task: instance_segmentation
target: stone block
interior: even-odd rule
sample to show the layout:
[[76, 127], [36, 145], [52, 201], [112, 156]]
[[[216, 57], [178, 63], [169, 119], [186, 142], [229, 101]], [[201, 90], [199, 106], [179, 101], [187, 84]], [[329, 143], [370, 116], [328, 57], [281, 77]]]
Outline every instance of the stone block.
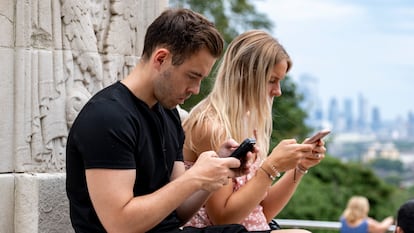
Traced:
[[0, 232], [5, 233], [11, 233], [13, 232], [14, 212], [14, 176], [11, 174], [0, 174], [0, 228]]
[[71, 233], [75, 231], [72, 228], [69, 216], [69, 203], [66, 194], [65, 177], [64, 173], [47, 173], [38, 175], [39, 179], [39, 225], [38, 232], [60, 232]]
[[33, 233], [37, 232], [38, 226], [38, 194], [39, 196], [38, 187], [38, 178], [33, 174], [24, 173], [20, 174], [15, 174], [15, 208], [14, 233]]
[[14, 36], [13, 38], [14, 32], [14, 13], [15, 1], [13, 0], [2, 0], [0, 3], [0, 47], [5, 47], [9, 48], [13, 47], [14, 43]]
[[36, 173], [32, 174], [26, 173], [21, 174], [16, 174], [15, 213], [14, 228], [15, 226], [15, 233], [57, 232], [72, 233], [74, 232], [70, 223], [69, 214], [69, 207], [65, 189], [65, 173]]
[[[1, 77], [0, 80], [0, 90], [1, 110], [2, 114], [0, 114], [0, 156], [1, 160], [0, 167], [0, 173], [5, 173], [13, 171], [13, 142], [14, 130], [13, 126], [14, 120], [14, 72], [13, 68], [14, 56], [14, 50], [10, 48], [0, 48], [0, 57], [2, 58], [0, 64]], [[1, 36], [1, 30], [0, 32], [0, 38]]]

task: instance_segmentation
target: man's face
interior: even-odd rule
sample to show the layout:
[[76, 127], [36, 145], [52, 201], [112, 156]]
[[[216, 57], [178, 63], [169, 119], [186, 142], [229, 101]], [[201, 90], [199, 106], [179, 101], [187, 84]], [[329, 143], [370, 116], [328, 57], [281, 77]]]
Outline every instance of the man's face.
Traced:
[[216, 60], [208, 51], [207, 49], [202, 49], [184, 61], [181, 65], [175, 66], [171, 65], [171, 55], [164, 65], [158, 77], [154, 80], [154, 91], [155, 97], [160, 103], [162, 105], [167, 108], [174, 108], [176, 105], [181, 104], [193, 94], [197, 94], [199, 93], [201, 81], [209, 74]]

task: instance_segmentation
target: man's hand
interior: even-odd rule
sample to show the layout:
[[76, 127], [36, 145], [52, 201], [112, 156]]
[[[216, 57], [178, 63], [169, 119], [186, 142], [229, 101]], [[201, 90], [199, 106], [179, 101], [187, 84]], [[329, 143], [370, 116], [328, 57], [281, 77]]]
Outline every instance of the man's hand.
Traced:
[[[254, 145], [253, 152], [247, 152], [246, 157], [238, 168], [234, 168], [235, 174], [237, 176], [241, 176], [246, 174], [249, 172], [250, 168], [254, 161], [255, 155], [255, 153], [259, 153], [259, 149], [256, 145], [255, 147]], [[228, 139], [221, 145], [218, 152], [217, 152], [220, 157], [223, 158], [229, 157], [233, 151], [237, 149], [239, 147], [239, 143], [238, 143], [233, 139]]]
[[230, 177], [235, 177], [236, 173], [233, 169], [240, 167], [240, 162], [238, 159], [230, 157], [223, 158], [219, 158], [217, 154], [213, 151], [208, 151], [201, 153], [197, 160], [194, 164], [187, 172], [194, 176], [194, 177], [202, 182], [202, 189], [211, 192], [215, 191], [228, 183]]
[[234, 139], [228, 139], [222, 144], [217, 152], [218, 156], [222, 158], [229, 157], [231, 154], [239, 145]]

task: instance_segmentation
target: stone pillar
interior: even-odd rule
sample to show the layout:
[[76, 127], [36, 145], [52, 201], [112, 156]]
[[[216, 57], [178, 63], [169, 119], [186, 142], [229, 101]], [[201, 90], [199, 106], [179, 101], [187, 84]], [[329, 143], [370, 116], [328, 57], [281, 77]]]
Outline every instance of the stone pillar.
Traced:
[[91, 96], [104, 87], [126, 76], [136, 63], [141, 52], [146, 28], [168, 5], [169, 0], [0, 0], [0, 111], [0, 201], [0, 233], [73, 232], [70, 224], [67, 198], [65, 191], [65, 151], [67, 134], [74, 119], [82, 107]]

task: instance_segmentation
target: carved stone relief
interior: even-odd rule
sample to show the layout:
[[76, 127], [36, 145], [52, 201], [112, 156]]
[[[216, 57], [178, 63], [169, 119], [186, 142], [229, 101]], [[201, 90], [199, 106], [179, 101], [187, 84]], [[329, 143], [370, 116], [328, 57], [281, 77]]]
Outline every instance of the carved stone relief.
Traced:
[[14, 72], [13, 68], [14, 62], [14, 34], [13, 36], [15, 20], [14, 6], [10, 0], [5, 0], [0, 3], [0, 75], [1, 73], [0, 82], [0, 107], [1, 111], [0, 118], [0, 173], [12, 171], [14, 162], [13, 151], [14, 109], [13, 107], [14, 103], [13, 86]]
[[[167, 1], [123, 0], [39, 0], [25, 1], [15, 0], [16, 8], [15, 38], [16, 44], [14, 61], [15, 65], [14, 83], [15, 89], [15, 137], [15, 171], [22, 172], [63, 172], [65, 167], [65, 153], [67, 133], [80, 110], [92, 95], [103, 88], [125, 77], [136, 64], [140, 53], [143, 39], [143, 33], [148, 25], [163, 9], [167, 5]], [[142, 10], [150, 5], [156, 10], [151, 11]]]

